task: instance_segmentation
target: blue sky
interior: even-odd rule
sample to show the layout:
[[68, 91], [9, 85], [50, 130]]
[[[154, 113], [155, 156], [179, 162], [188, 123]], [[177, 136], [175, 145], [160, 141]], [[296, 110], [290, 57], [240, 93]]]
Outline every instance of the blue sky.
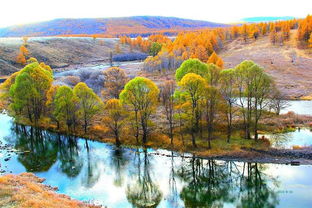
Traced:
[[57, 18], [84, 18], [132, 16], [143, 15], [170, 16], [211, 21], [223, 23], [229, 23], [236, 22], [245, 17], [264, 16], [286, 16], [305, 17], [308, 13], [312, 14], [312, 0], [220, 0], [156, 0], [152, 1], [148, 0], [1, 0], [0, 27], [21, 24], [37, 22], [49, 20]]

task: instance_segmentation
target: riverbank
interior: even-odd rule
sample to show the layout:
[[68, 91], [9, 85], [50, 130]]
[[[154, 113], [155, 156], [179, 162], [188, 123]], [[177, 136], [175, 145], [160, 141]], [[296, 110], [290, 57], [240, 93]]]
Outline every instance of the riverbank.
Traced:
[[[242, 139], [239, 134], [239, 132], [236, 132], [229, 143], [226, 142], [225, 136], [217, 133], [212, 141], [212, 149], [207, 149], [207, 141], [198, 139], [196, 149], [192, 146], [190, 138], [185, 135], [184, 144], [178, 136], [174, 138], [173, 146], [170, 142], [170, 139], [165, 135], [160, 132], [154, 132], [150, 135], [151, 138], [144, 146], [141, 142], [137, 143], [135, 139], [130, 132], [124, 132], [122, 139], [122, 143], [121, 147], [130, 148], [148, 148], [153, 149], [152, 154], [156, 154], [168, 157], [169, 155], [161, 155], [158, 150], [165, 150], [174, 151], [182, 157], [196, 157], [206, 159], [212, 159], [230, 161], [239, 161], [255, 163], [266, 163], [289, 164], [298, 163], [304, 165], [312, 164], [312, 149], [298, 149], [278, 150], [270, 147], [270, 141], [262, 138], [258, 140], [259, 141]], [[85, 135], [83, 131], [78, 131], [67, 137], [74, 136], [78, 138], [89, 138], [87, 139], [115, 145], [115, 141], [114, 138], [108, 136], [109, 134], [103, 126], [97, 125], [93, 125]], [[49, 130], [49, 131], [66, 135], [68, 135], [64, 129], [56, 129], [54, 125], [46, 126], [41, 123], [40, 128]], [[16, 152], [19, 154], [18, 150], [13, 149], [13, 147], [0, 145], [2, 149], [8, 152]], [[19, 123], [31, 125], [25, 121]], [[8, 155], [7, 160], [11, 159]], [[19, 153], [23, 154], [25, 153], [21, 152]]]
[[[298, 184], [303, 185], [310, 181], [309, 175], [312, 167], [308, 161], [303, 163], [303, 159], [285, 158], [257, 152], [250, 149], [241, 149], [235, 153], [231, 152], [225, 155], [205, 157], [196, 154], [173, 152], [158, 148], [149, 148], [145, 150], [136, 145], [130, 148], [126, 144], [117, 149], [114, 144], [109, 144], [102, 142], [91, 141], [81, 138], [68, 137], [64, 135], [60, 135], [43, 130], [40, 135], [36, 136], [36, 132], [41, 132], [30, 128], [17, 125], [11, 122], [12, 118], [2, 114], [0, 118], [1, 127], [0, 136], [3, 142], [3, 147], [6, 143], [6, 150], [0, 150], [0, 162], [7, 173], [19, 174], [25, 172], [32, 172], [41, 178], [46, 178], [45, 184], [59, 188], [59, 193], [65, 194], [77, 200], [92, 202], [98, 205], [105, 205], [116, 208], [123, 207], [134, 207], [136, 203], [157, 204], [161, 207], [184, 207], [191, 203], [182, 196], [187, 188], [193, 185], [193, 177], [200, 180], [195, 187], [201, 194], [207, 194], [205, 190], [200, 189], [202, 183], [207, 187], [211, 186], [210, 180], [215, 184], [226, 184], [225, 187], [236, 187], [244, 182], [249, 181], [247, 177], [260, 174], [263, 181], [255, 184], [277, 184], [275, 178], [280, 180], [278, 193], [284, 193], [283, 190], [289, 190], [295, 194], [280, 199], [282, 206], [284, 201], [291, 199], [302, 202], [302, 193], [293, 188], [292, 184]], [[140, 198], [132, 200], [133, 192], [129, 192], [128, 186], [137, 193], [146, 193], [145, 187], [153, 187], [159, 197], [154, 201], [149, 198], [144, 201]], [[170, 203], [171, 189], [168, 185], [168, 181], [175, 181], [177, 187], [175, 196], [181, 206], [176, 206]], [[301, 166], [279, 165], [299, 160]], [[232, 202], [234, 208], [239, 206], [241, 198], [234, 196], [239, 202]], [[11, 159], [5, 161], [7, 154], [11, 154]], [[309, 193], [310, 186], [306, 186], [305, 193]], [[239, 187], [240, 193], [244, 193], [245, 188]], [[232, 182], [242, 178], [242, 181]], [[236, 193], [234, 190], [227, 193]], [[108, 138], [112, 143], [114, 139]], [[257, 191], [261, 188], [256, 186]], [[294, 174], [289, 175], [289, 171]], [[217, 186], [215, 190], [220, 190]]]
[[71, 199], [70, 197], [63, 194], [57, 194], [55, 191], [58, 189], [41, 183], [45, 180], [38, 177], [31, 173], [23, 173], [18, 175], [6, 175], [0, 177], [0, 207], [7, 208], [19, 208], [34, 207], [64, 208], [100, 208], [100, 206], [97, 206]]

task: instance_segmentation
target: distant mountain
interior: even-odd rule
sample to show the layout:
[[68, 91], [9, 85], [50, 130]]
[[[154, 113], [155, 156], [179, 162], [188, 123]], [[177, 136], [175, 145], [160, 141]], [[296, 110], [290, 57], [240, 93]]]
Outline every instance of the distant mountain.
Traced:
[[57, 19], [49, 21], [18, 26], [13, 26], [0, 29], [0, 37], [10, 37], [33, 36], [50, 36], [73, 35], [79, 35], [84, 34], [88, 35], [95, 34], [105, 34], [110, 35], [129, 34], [148, 33], [160, 31], [186, 30], [193, 29], [217, 27], [223, 27], [228, 25], [205, 21], [185, 19], [172, 17], [148, 16], [135, 16], [133, 17], [107, 18], [95, 18], [73, 19]]
[[278, 21], [281, 20], [290, 20], [295, 18], [296, 17], [288, 16], [275, 17], [273, 16], [269, 16], [265, 17], [251, 17], [242, 19], [242, 21], [251, 23], [262, 22]]

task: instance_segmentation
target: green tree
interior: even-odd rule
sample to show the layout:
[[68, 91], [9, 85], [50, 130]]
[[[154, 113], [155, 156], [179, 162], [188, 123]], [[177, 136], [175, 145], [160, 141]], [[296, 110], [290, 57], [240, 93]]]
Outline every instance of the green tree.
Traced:
[[179, 90], [175, 90], [173, 97], [174, 97], [174, 105], [175, 103], [174, 110], [175, 114], [174, 115], [174, 119], [178, 121], [177, 122], [179, 127], [179, 132], [183, 145], [185, 144], [184, 137], [184, 126], [187, 126], [184, 121], [187, 121], [189, 117], [188, 114], [189, 111], [187, 107], [188, 107], [187, 102], [186, 104], [187, 98], [186, 100], [187, 95], [186, 93]]
[[120, 99], [122, 103], [131, 106], [131, 107], [135, 114], [135, 120], [137, 129], [136, 136], [138, 140], [139, 133], [138, 124], [140, 119], [143, 135], [142, 142], [146, 144], [149, 131], [148, 125], [149, 123], [151, 114], [155, 111], [155, 108], [157, 103], [157, 99], [159, 94], [159, 90], [155, 83], [148, 79], [143, 77], [136, 77], [128, 82], [125, 86], [124, 90], [120, 93]]
[[226, 103], [225, 107], [224, 112], [226, 116], [227, 126], [227, 142], [229, 143], [231, 138], [232, 132], [232, 126], [234, 111], [234, 107], [237, 101], [237, 86], [235, 73], [234, 69], [226, 69], [222, 71], [221, 70], [220, 87], [220, 92], [222, 96]]
[[85, 134], [86, 133], [91, 121], [96, 114], [99, 113], [103, 105], [103, 104], [100, 98], [96, 95], [92, 89], [88, 87], [85, 83], [81, 82], [74, 87], [73, 92], [77, 99], [79, 106], [79, 112], [82, 117], [83, 121], [83, 126]]
[[220, 100], [219, 85], [220, 76], [221, 68], [214, 64], [211, 63], [207, 65], [208, 71], [209, 76], [206, 76], [206, 79], [209, 85], [207, 85], [205, 90], [204, 91], [204, 103], [206, 115], [206, 119], [208, 135], [208, 148], [211, 148], [211, 142], [213, 134], [215, 119], [218, 109], [218, 105]]
[[206, 64], [197, 59], [189, 59], [185, 61], [184, 61], [180, 67], [176, 70], [176, 72], [175, 76], [177, 81], [180, 81], [186, 74], [191, 73], [197, 74], [203, 77], [206, 77], [208, 74], [208, 69]]
[[157, 42], [153, 42], [150, 48], [149, 53], [151, 56], [156, 56], [160, 51], [162, 47], [162, 46], [161, 44]]
[[192, 143], [195, 148], [196, 146], [196, 135], [195, 135], [198, 131], [199, 127], [200, 113], [200, 101], [203, 97], [204, 95], [204, 91], [206, 87], [206, 80], [199, 75], [193, 73], [189, 73], [184, 76], [178, 84], [179, 87], [181, 87], [181, 90], [185, 92], [187, 96], [187, 100], [191, 103], [192, 112], [191, 121], [191, 127]]
[[219, 90], [215, 87], [207, 84], [203, 92], [203, 100], [205, 108], [206, 119], [208, 138], [208, 146], [209, 150], [211, 147], [211, 142], [213, 134], [214, 127], [216, 114], [217, 112], [218, 104], [220, 99], [220, 95]]
[[54, 114], [55, 108], [56, 107], [54, 102], [57, 91], [60, 86], [58, 85], [53, 85], [55, 86], [51, 86], [49, 90], [47, 92], [47, 99], [46, 103], [47, 113], [48, 117], [57, 124], [57, 129], [61, 128], [60, 127], [60, 121], [56, 118]]
[[273, 92], [273, 86], [274, 86], [272, 78], [267, 74], [264, 72], [262, 68], [257, 65], [252, 68], [254, 77], [254, 87], [253, 85], [254, 90], [253, 103], [254, 124], [254, 139], [257, 140], [258, 138], [258, 127], [259, 122], [263, 115], [264, 111], [269, 109], [271, 104], [271, 100], [270, 99]]
[[253, 123], [254, 137], [257, 141], [258, 138], [258, 125], [259, 121], [263, 115], [263, 111], [269, 107], [270, 103], [269, 104], [270, 98], [274, 84], [272, 79], [268, 76], [260, 66], [251, 61], [244, 61], [235, 68], [238, 84], [238, 95], [242, 113], [244, 121], [245, 133], [245, 138], [250, 140], [251, 136], [252, 126]]
[[77, 122], [77, 99], [74, 95], [73, 91], [70, 87], [66, 86], [62, 86], [58, 88], [57, 88], [53, 103], [54, 108], [53, 115], [57, 121], [61, 123], [66, 123], [67, 127], [69, 131], [73, 125], [74, 129]]
[[52, 73], [39, 65], [40, 64], [36, 62], [26, 65], [18, 74], [15, 79], [15, 83], [11, 85], [10, 90], [11, 103], [10, 106], [14, 113], [14, 115], [26, 115], [30, 121], [35, 123], [36, 126], [38, 122], [45, 110], [46, 96], [47, 92], [52, 85], [53, 77]]

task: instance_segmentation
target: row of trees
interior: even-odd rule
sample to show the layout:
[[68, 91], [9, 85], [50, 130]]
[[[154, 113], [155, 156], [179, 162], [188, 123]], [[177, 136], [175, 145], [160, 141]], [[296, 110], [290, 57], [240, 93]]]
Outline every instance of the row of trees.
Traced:
[[244, 24], [240, 26], [234, 26], [227, 28], [205, 29], [196, 31], [179, 33], [175, 39], [170, 39], [162, 35], [153, 35], [146, 39], [144, 39], [140, 36], [134, 39], [124, 36], [120, 39], [122, 44], [128, 44], [132, 47], [135, 47], [146, 52], [150, 52], [151, 57], [145, 59], [144, 68], [147, 71], [174, 70], [180, 66], [182, 62], [190, 58], [197, 58], [205, 63], [213, 53], [221, 49], [225, 43], [239, 38], [246, 43], [249, 41], [256, 40], [261, 36], [269, 35], [272, 44], [282, 44], [290, 39], [290, 30], [298, 28], [298, 41], [308, 43], [311, 32], [311, 17], [309, 16], [303, 20], [296, 20], [298, 19], [272, 22], [267, 22], [248, 24]]
[[101, 110], [102, 102], [98, 96], [84, 83], [80, 82], [72, 89], [67, 86], [53, 86], [53, 73], [50, 67], [42, 63], [39, 64], [35, 59], [34, 62], [27, 65], [20, 71], [12, 75], [9, 79], [5, 81], [1, 87], [2, 91], [2, 99], [6, 99], [10, 112], [17, 119], [24, 119], [26, 118], [35, 125], [39, 125], [39, 123], [43, 118], [48, 117], [54, 122], [56, 123], [58, 128], [62, 125], [67, 126], [68, 130], [76, 129], [75, 128], [80, 121], [83, 125], [84, 131], [86, 132], [92, 118]]
[[310, 15], [307, 16], [307, 17], [299, 22], [299, 25], [297, 34], [297, 38], [304, 46], [308, 45], [311, 49], [312, 47], [312, 16]]
[[[165, 116], [166, 131], [173, 145], [175, 136], [179, 134], [183, 143], [185, 143], [185, 132], [189, 133], [191, 137], [193, 146], [197, 147], [197, 138], [207, 141], [207, 145], [210, 149], [215, 129], [221, 124], [217, 122], [217, 118], [226, 118], [227, 134], [227, 141], [230, 142], [234, 122], [242, 122], [246, 140], [253, 136], [256, 141], [258, 137], [259, 122], [265, 112], [272, 109], [273, 103], [279, 110], [282, 106], [281, 102], [274, 97], [277, 91], [271, 78], [257, 65], [251, 61], [245, 61], [231, 69], [223, 69], [215, 64], [216, 57], [209, 63], [204, 63], [197, 59], [188, 59], [177, 69], [175, 74], [176, 82], [172, 80], [162, 83], [159, 87], [149, 79], [142, 77], [137, 77], [129, 81], [123, 70], [114, 66], [103, 73], [107, 79], [104, 96], [106, 98], [103, 102], [85, 83], [80, 82], [73, 87], [52, 85], [53, 79], [52, 69], [43, 63], [39, 63], [35, 60], [20, 71], [12, 75], [1, 87], [4, 96], [8, 102], [10, 113], [17, 119], [27, 119], [35, 125], [45, 122], [51, 122], [56, 124], [57, 128], [64, 128], [73, 134], [81, 123], [85, 134], [88, 130], [88, 127], [96, 122], [108, 127], [116, 139], [116, 145], [121, 144], [120, 136], [124, 127], [131, 129], [138, 143], [141, 134], [143, 144], [147, 143], [153, 125], [156, 110]], [[156, 123], [161, 126], [164, 123]]]

